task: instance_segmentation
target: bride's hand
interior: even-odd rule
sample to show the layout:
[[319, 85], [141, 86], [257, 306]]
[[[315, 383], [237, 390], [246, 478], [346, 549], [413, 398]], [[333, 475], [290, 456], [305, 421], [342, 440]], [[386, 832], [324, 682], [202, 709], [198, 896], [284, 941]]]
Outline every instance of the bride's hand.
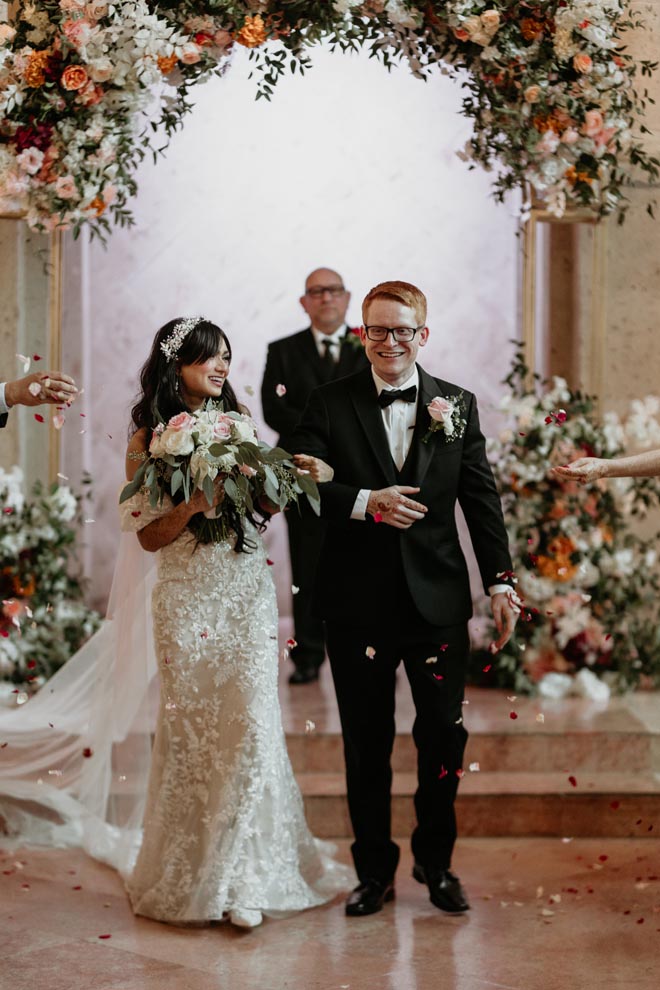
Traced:
[[295, 454], [293, 460], [296, 466], [301, 470], [309, 474], [313, 481], [317, 483], [322, 483], [331, 481], [334, 476], [334, 469], [321, 459], [310, 455], [299, 454]]
[[213, 483], [214, 491], [213, 501], [210, 505], [204, 491], [200, 489], [195, 489], [187, 503], [192, 515], [201, 512], [205, 512], [221, 503], [225, 498], [224, 485], [225, 474], [219, 475], [215, 479]]
[[604, 459], [592, 457], [584, 457], [576, 460], [567, 465], [558, 466], [553, 469], [553, 473], [562, 478], [576, 481], [580, 484], [587, 484], [595, 481], [601, 478], [605, 477], [607, 461]]

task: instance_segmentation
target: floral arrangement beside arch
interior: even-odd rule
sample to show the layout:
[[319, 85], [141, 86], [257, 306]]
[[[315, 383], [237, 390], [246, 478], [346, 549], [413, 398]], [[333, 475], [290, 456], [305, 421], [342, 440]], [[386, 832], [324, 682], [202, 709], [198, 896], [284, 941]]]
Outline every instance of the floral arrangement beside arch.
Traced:
[[280, 76], [288, 70], [303, 72], [311, 66], [309, 50], [322, 40], [345, 52], [365, 47], [388, 68], [403, 60], [417, 77], [426, 78], [434, 68], [459, 78], [465, 90], [461, 112], [474, 122], [474, 133], [460, 154], [472, 167], [478, 164], [494, 171], [493, 191], [500, 200], [515, 187], [529, 188], [557, 217], [576, 205], [606, 214], [626, 211], [625, 186], [642, 175], [658, 178], [660, 162], [646, 152], [642, 141], [647, 94], [643, 81], [658, 63], [635, 61], [622, 45], [622, 35], [642, 23], [625, 0], [552, 0], [545, 2], [482, 0], [213, 0], [179, 3], [138, 0], [34, 0], [20, 5], [12, 21], [0, 25], [0, 207], [25, 208], [29, 225], [39, 231], [70, 227], [76, 235], [84, 224], [100, 235], [110, 231], [109, 218], [122, 225], [133, 222], [127, 203], [136, 190], [135, 169], [147, 153], [157, 156], [190, 109], [189, 88], [228, 67], [234, 46], [249, 48], [258, 80], [257, 97], [270, 98]]
[[581, 456], [618, 457], [628, 449], [660, 447], [660, 399], [653, 396], [633, 401], [626, 417], [610, 411], [599, 417], [594, 398], [569, 389], [564, 379], [555, 377], [552, 382], [531, 381], [521, 350], [517, 352], [507, 381], [508, 389], [498, 407], [508, 422], [498, 437], [488, 442], [489, 455], [502, 500], [518, 584], [525, 606], [513, 640], [494, 658], [486, 650], [494, 631], [485, 616], [477, 622], [479, 648], [473, 656], [471, 676], [479, 683], [508, 687], [518, 691], [537, 691], [553, 698], [574, 691], [595, 698], [636, 687], [660, 687], [660, 576], [658, 570], [658, 535], [648, 540], [638, 535], [636, 523], [660, 505], [660, 479], [612, 479], [584, 487], [550, 474], [550, 468]]
[[26, 496], [23, 474], [19, 467], [6, 471], [0, 468], [0, 707], [14, 707], [26, 702], [101, 625], [101, 615], [86, 606], [83, 600], [84, 583], [76, 556], [79, 529], [82, 522], [83, 496], [74, 494], [68, 486], [55, 484], [47, 488], [39, 484]]

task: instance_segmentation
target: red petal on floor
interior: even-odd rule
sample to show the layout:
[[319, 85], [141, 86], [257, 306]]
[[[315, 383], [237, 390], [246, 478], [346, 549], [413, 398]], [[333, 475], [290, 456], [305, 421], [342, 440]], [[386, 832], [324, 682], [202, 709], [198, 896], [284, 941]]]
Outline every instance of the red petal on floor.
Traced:
[[575, 777], [573, 776], [569, 776], [568, 779], [569, 783], [574, 787], [577, 787], [577, 781]]
[[44, 418], [41, 414], [35, 413], [34, 415], [34, 419], [39, 422], [42, 423], [44, 422]]
[[483, 672], [485, 673], [489, 672], [492, 668], [492, 666], [490, 663], [483, 668]]
[[98, 936], [99, 939], [109, 939], [112, 937], [111, 934], [103, 934]]
[[518, 717], [517, 713], [514, 711], [512, 711], [511, 713], [510, 711], [509, 718], [512, 720], [516, 720]]
[[92, 757], [93, 753], [92, 749], [88, 747], [86, 747], [83, 751], [83, 757], [88, 758]]

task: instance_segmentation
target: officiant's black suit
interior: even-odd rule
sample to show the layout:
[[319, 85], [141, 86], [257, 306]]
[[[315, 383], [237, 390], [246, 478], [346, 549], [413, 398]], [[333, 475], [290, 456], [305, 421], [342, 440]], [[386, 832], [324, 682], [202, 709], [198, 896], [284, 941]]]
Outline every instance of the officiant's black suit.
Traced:
[[[353, 373], [368, 364], [362, 346], [343, 339], [338, 362], [324, 361], [318, 351], [312, 331], [310, 327], [269, 345], [261, 393], [264, 419], [279, 435], [279, 445], [292, 454], [298, 451], [292, 446], [294, 431], [312, 390], [327, 382]], [[286, 513], [293, 583], [300, 590], [293, 597], [293, 612], [297, 645], [292, 651], [292, 659], [297, 668], [318, 667], [324, 659], [325, 651], [322, 621], [312, 613], [312, 600], [314, 584], [325, 527], [305, 502], [300, 512], [294, 509]], [[277, 385], [285, 385], [286, 393], [280, 397], [277, 393]]]
[[[462, 722], [462, 705], [468, 648], [467, 622], [472, 612], [468, 574], [455, 523], [455, 505], [458, 500], [466, 519], [485, 589], [504, 580], [496, 575], [512, 569], [500, 503], [486, 455], [474, 395], [428, 374], [418, 365], [420, 380], [415, 428], [408, 456], [400, 473], [392, 461], [371, 368], [314, 390], [292, 441], [296, 450], [322, 457], [335, 469], [334, 481], [320, 486], [323, 518], [328, 522], [315, 589], [315, 608], [326, 621], [327, 644], [338, 700], [344, 740], [349, 805], [355, 836], [353, 854], [360, 881], [371, 878], [387, 884], [393, 879], [399, 852], [390, 835], [391, 752], [394, 739], [395, 666], [403, 659], [416, 707], [413, 735], [418, 751], [418, 786], [415, 802], [418, 823], [411, 842], [416, 861], [428, 868], [448, 868], [456, 835], [454, 804], [467, 734]], [[429, 507], [426, 516], [404, 531], [367, 518], [364, 522], [350, 519], [359, 489], [379, 490], [395, 484], [420, 486], [420, 493], [409, 496]], [[425, 406], [437, 395], [460, 398], [467, 424], [463, 438], [450, 439], [440, 429], [425, 444], [422, 440], [432, 422]]]

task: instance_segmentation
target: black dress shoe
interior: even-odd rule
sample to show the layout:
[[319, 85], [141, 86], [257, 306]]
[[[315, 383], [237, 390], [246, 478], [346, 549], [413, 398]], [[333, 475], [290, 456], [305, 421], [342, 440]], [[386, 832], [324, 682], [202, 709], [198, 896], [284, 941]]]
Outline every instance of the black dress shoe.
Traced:
[[435, 868], [425, 868], [416, 862], [413, 869], [413, 877], [419, 882], [427, 885], [429, 889], [430, 899], [434, 905], [445, 912], [454, 913], [462, 913], [470, 909], [466, 895], [458, 878], [447, 869]]
[[385, 903], [394, 900], [395, 892], [393, 884], [385, 884], [376, 880], [366, 880], [353, 890], [346, 902], [345, 913], [349, 916], [364, 916], [379, 912]]
[[317, 667], [309, 665], [311, 666], [305, 666], [297, 667], [289, 678], [289, 684], [303, 684], [317, 681], [319, 677], [319, 671]]

